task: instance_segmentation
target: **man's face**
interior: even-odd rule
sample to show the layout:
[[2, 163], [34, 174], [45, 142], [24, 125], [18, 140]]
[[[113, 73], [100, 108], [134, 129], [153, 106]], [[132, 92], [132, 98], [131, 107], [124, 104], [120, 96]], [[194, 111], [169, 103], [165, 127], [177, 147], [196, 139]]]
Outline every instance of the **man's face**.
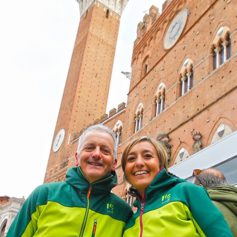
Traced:
[[86, 136], [79, 155], [78, 158], [79, 164], [83, 173], [85, 177], [90, 183], [100, 179], [113, 170], [115, 170], [117, 160], [114, 159], [113, 154], [114, 142], [112, 137], [108, 134], [104, 132], [100, 131], [92, 131], [94, 132], [89, 132]]

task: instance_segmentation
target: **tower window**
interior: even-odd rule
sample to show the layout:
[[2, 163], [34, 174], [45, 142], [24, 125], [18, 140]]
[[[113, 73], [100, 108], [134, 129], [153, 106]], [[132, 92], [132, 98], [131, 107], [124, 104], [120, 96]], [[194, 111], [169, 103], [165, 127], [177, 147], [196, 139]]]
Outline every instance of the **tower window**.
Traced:
[[155, 116], [157, 116], [164, 111], [165, 107], [165, 87], [164, 83], [161, 83], [158, 88], [155, 98]]
[[180, 96], [182, 96], [191, 90], [193, 86], [193, 82], [194, 78], [193, 73], [193, 65], [191, 60], [189, 59], [187, 60], [186, 60], [181, 70], [180, 77]]
[[142, 127], [142, 123], [143, 115], [142, 113], [137, 115], [136, 114], [135, 121], [135, 132], [139, 131]]
[[110, 12], [108, 8], [106, 11], [106, 18], [109, 18], [109, 14]]
[[140, 103], [137, 108], [135, 115], [135, 121], [134, 132], [135, 132], [139, 131], [142, 127], [143, 113], [143, 107], [142, 103]]
[[181, 96], [185, 94], [189, 91], [190, 91], [193, 86], [193, 71], [190, 71], [190, 72], [184, 75], [181, 79], [180, 88], [181, 92]]
[[113, 129], [114, 132], [116, 137], [116, 145], [118, 146], [121, 142], [122, 129], [122, 125], [123, 126], [121, 121], [119, 120], [118, 120], [115, 125]]
[[141, 75], [142, 77], [146, 75], [148, 71], [148, 55], [143, 62], [142, 64], [142, 68]]

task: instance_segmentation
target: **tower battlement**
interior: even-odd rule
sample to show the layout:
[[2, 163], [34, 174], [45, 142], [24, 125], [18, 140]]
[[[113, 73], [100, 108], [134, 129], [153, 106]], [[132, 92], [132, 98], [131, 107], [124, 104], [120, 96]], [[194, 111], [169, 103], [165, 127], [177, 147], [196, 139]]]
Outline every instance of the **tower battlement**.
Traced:
[[102, 4], [106, 7], [110, 9], [115, 12], [121, 16], [122, 13], [128, 1], [129, 0], [109, 0], [111, 1], [105, 0], [75, 0], [79, 3], [80, 11], [80, 15], [82, 16], [93, 3], [96, 4]]

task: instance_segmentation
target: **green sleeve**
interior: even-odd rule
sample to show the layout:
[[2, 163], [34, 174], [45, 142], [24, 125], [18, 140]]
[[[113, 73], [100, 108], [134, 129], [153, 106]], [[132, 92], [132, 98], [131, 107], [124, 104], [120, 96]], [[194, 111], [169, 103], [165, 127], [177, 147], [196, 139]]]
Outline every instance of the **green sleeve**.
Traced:
[[204, 188], [196, 185], [190, 184], [190, 187], [186, 189], [186, 200], [191, 212], [194, 219], [205, 234], [208, 237], [233, 237], [233, 235], [231, 231], [222, 214], [215, 206], [212, 202]]
[[33, 236], [37, 226], [37, 212], [36, 214], [37, 207], [37, 203], [39, 200], [42, 201], [39, 197], [40, 192], [43, 193], [40, 186], [39, 188], [38, 186], [26, 200], [15, 218], [10, 227], [7, 233], [6, 237], [29, 237]]

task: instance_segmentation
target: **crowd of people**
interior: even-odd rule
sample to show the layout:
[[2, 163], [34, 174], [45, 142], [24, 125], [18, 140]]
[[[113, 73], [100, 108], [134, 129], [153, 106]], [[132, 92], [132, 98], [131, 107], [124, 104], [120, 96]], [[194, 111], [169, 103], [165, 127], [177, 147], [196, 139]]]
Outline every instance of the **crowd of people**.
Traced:
[[136, 198], [134, 205], [137, 211], [132, 211], [131, 207], [123, 200], [111, 192], [112, 188], [117, 184], [117, 176], [115, 170], [117, 163], [117, 156], [116, 139], [113, 131], [103, 125], [99, 124], [88, 127], [80, 137], [76, 154], [76, 165], [67, 171], [65, 181], [44, 184], [36, 188], [26, 200], [7, 233], [7, 237], [43, 237], [54, 237], [58, 236], [73, 237], [146, 237], [166, 236], [191, 237], [201, 236], [214, 237], [228, 237], [237, 236], [237, 188], [227, 184], [225, 177], [220, 171], [214, 169], [200, 170], [194, 170], [194, 184], [169, 173], [167, 163], [167, 151], [163, 144], [148, 136], [139, 137], [130, 142], [123, 151], [121, 162], [126, 180], [131, 186], [128, 193]]

